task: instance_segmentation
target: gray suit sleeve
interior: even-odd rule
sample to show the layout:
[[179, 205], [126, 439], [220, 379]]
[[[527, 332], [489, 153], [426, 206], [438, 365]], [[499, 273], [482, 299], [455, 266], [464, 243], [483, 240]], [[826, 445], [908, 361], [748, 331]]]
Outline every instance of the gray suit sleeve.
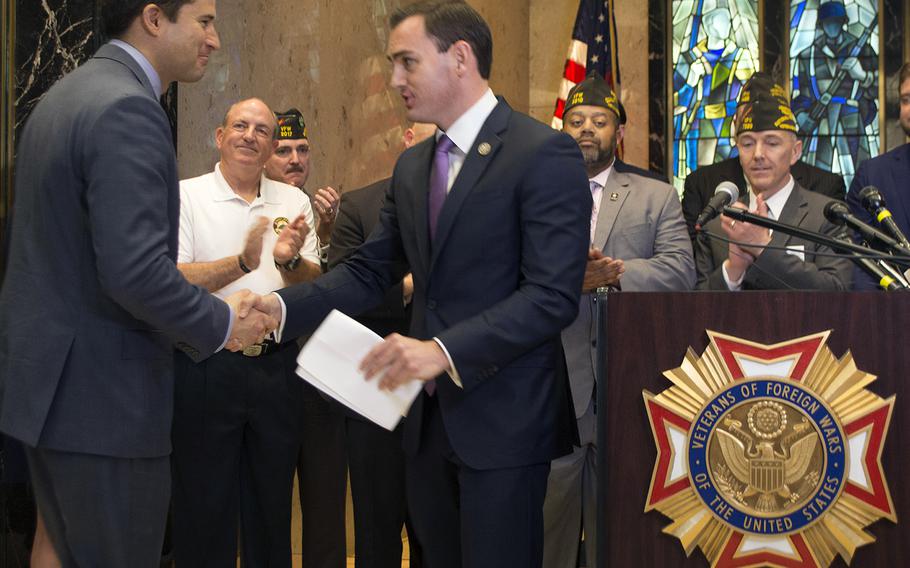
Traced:
[[84, 145], [83, 174], [88, 181], [86, 193], [87, 211], [98, 276], [103, 288], [112, 299], [137, 318], [164, 332], [193, 358], [204, 358], [217, 350], [223, 342], [230, 323], [230, 311], [225, 303], [185, 280], [169, 255], [169, 239], [172, 229], [168, 214], [169, 181], [166, 176], [172, 170], [170, 153], [173, 147], [164, 115], [151, 97], [125, 97], [100, 114], [86, 132], [92, 143]]
[[692, 252], [692, 246], [688, 235], [679, 200], [674, 190], [669, 188], [661, 205], [653, 242], [653, 255], [649, 258], [638, 258], [624, 261], [625, 271], [621, 279], [622, 289], [629, 291], [666, 291], [691, 290], [695, 283], [695, 265]]
[[[850, 289], [852, 268], [852, 264], [848, 259], [825, 256], [816, 256], [813, 252], [822, 251], [828, 254], [832, 252], [829, 248], [805, 243], [805, 262], [795, 255], [779, 250], [765, 250], [746, 272], [742, 287], [754, 289], [789, 289], [841, 291]], [[820, 232], [828, 236], [838, 238], [845, 234], [845, 230], [825, 221]]]

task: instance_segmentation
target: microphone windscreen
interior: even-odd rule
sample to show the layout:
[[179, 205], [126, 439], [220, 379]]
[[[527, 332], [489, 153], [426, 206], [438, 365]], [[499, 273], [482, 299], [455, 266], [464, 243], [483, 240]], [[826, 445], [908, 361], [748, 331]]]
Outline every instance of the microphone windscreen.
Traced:
[[729, 194], [731, 197], [730, 203], [735, 203], [739, 198], [739, 189], [736, 184], [730, 181], [723, 181], [717, 185], [714, 194], [725, 193]]

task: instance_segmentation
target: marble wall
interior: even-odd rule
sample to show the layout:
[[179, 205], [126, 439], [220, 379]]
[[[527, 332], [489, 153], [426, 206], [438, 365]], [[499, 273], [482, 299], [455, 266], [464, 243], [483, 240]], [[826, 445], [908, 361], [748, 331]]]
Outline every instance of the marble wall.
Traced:
[[[261, 0], [242, 2], [219, 2], [217, 25], [223, 46], [210, 60], [206, 75], [200, 83], [181, 87], [179, 103], [178, 157], [181, 177], [197, 176], [210, 170], [217, 159], [212, 133], [233, 101], [252, 96], [263, 98], [275, 111], [298, 107], [306, 119], [311, 147], [312, 174], [308, 186], [312, 188], [329, 185], [343, 191], [357, 188], [389, 175], [401, 147], [400, 140], [406, 121], [399, 95], [387, 86], [390, 67], [385, 56], [389, 14], [403, 2], [396, 0]], [[494, 36], [494, 62], [491, 82], [495, 91], [505, 96], [513, 107], [527, 112], [529, 79], [527, 62], [529, 9], [526, 0], [478, 0], [471, 2], [489, 22]]]

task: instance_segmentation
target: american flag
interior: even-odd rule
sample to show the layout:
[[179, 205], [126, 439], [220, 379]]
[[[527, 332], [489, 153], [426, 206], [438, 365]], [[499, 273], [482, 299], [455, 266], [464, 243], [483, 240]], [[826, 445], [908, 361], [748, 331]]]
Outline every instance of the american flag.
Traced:
[[620, 84], [616, 35], [614, 0], [580, 0], [567, 58], [551, 125], [554, 129], [561, 129], [564, 106], [568, 92], [592, 70], [598, 71], [618, 96]]

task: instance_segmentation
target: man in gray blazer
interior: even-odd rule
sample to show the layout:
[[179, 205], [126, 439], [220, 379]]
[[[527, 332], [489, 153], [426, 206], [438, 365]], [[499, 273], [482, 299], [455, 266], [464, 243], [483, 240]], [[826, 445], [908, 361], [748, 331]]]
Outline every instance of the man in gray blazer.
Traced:
[[[720, 290], [763, 289], [846, 290], [850, 289], [852, 266], [848, 259], [817, 255], [818, 252], [832, 253], [830, 248], [748, 223], [739, 223], [724, 215], [707, 223], [704, 228], [705, 234], [696, 239], [696, 259], [699, 289]], [[795, 182], [790, 170], [802, 154], [802, 143], [797, 137], [797, 124], [782, 88], [774, 84], [770, 89], [754, 89], [751, 101], [741, 106], [736, 118], [736, 138], [740, 162], [749, 187], [748, 200], [754, 214], [778, 220], [785, 224], [837, 238], [845, 238], [846, 230], [826, 220], [822, 211], [830, 199], [805, 189]], [[710, 235], [719, 235], [739, 243], [727, 242]], [[746, 209], [746, 204], [738, 203], [734, 207]]]
[[677, 193], [669, 184], [645, 176], [616, 170], [615, 150], [624, 133], [617, 99], [600, 75], [592, 74], [570, 91], [564, 115], [563, 130], [574, 137], [582, 150], [593, 198], [591, 222], [591, 240], [578, 317], [561, 333], [580, 441], [571, 454], [552, 461], [544, 509], [544, 568], [576, 567], [581, 528], [585, 535], [586, 566], [596, 566], [596, 424], [594, 363], [598, 347], [596, 343], [594, 289], [606, 286], [632, 291], [689, 290], [695, 283], [694, 260]]
[[170, 491], [169, 463], [171, 418], [173, 410], [173, 345], [199, 360], [224, 347], [236, 349], [259, 340], [276, 322], [249, 309], [258, 298], [243, 292], [225, 302], [186, 282], [176, 267], [179, 196], [176, 163], [168, 120], [157, 99], [172, 81], [195, 81], [202, 77], [209, 53], [218, 48], [214, 0], [174, 1], [155, 4], [133, 0], [102, 1], [105, 33], [116, 39], [102, 47], [92, 59], [53, 86], [29, 117], [19, 146], [15, 201], [11, 217], [9, 263], [0, 301], [0, 430], [25, 443], [37, 504], [63, 566], [158, 566]]

